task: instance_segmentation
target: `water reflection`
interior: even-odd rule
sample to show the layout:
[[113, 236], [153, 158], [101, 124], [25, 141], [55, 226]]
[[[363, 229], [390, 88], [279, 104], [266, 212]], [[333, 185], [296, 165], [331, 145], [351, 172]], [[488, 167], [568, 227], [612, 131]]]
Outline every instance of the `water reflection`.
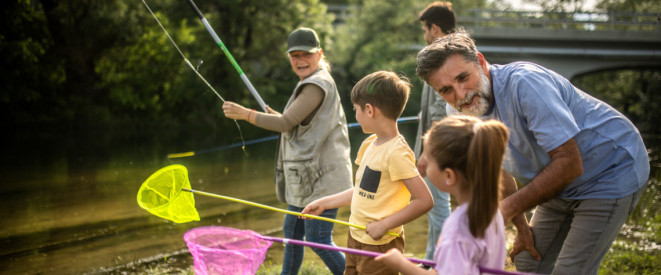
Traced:
[[[0, 253], [0, 274], [50, 273], [72, 274], [98, 271], [142, 259], [179, 251], [186, 246], [181, 237], [186, 230], [194, 227], [213, 224], [264, 231], [268, 231], [279, 225], [282, 218], [265, 211], [253, 210], [245, 211], [245, 207], [218, 199], [195, 197], [202, 221], [183, 224], [175, 224], [156, 217], [139, 208], [135, 200], [139, 186], [151, 173], [174, 162], [166, 160], [166, 150], [143, 143], [125, 143], [102, 146], [95, 142], [64, 144], [66, 138], [46, 138], [29, 141], [17, 139], [2, 158], [2, 173], [8, 181], [0, 186], [0, 242], [3, 248]], [[274, 142], [248, 147], [246, 152], [236, 151], [177, 161], [188, 167], [191, 182], [196, 189], [241, 198], [260, 203], [277, 206], [272, 185], [272, 165]]]

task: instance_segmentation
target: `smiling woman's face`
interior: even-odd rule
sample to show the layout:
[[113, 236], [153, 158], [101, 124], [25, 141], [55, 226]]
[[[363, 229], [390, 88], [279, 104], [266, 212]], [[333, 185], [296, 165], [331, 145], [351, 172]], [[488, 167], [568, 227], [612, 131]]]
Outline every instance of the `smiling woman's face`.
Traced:
[[321, 58], [322, 51], [320, 50], [314, 53], [310, 53], [305, 51], [293, 51], [288, 54], [291, 66], [296, 75], [302, 80], [306, 78], [316, 71], [319, 66], [319, 62]]

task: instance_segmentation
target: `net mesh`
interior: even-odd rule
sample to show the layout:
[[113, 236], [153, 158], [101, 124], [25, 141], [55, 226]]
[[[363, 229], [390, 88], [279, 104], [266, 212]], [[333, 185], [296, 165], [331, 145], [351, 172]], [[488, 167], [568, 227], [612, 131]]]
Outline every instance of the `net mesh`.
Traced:
[[180, 190], [184, 188], [190, 189], [191, 187], [188, 177], [188, 171], [183, 165], [174, 164], [163, 168], [154, 173], [143, 183], [138, 192], [137, 201], [140, 207], [155, 215], [172, 221], [178, 223], [182, 223], [200, 220], [199, 215], [195, 207], [194, 197], [192, 193]]
[[230, 228], [214, 226], [201, 227], [190, 230], [184, 234], [184, 238], [189, 250], [193, 257], [195, 274], [255, 274], [257, 270], [264, 260], [268, 249], [271, 245], [271, 241], [262, 240], [256, 232], [248, 230], [241, 230]]

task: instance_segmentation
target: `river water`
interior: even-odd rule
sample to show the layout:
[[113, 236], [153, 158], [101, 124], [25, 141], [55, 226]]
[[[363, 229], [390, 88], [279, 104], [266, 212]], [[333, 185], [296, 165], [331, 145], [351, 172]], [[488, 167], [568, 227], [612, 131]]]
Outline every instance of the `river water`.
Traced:
[[[246, 146], [244, 152], [240, 147], [182, 158], [168, 159], [167, 154], [181, 152], [181, 146], [168, 145], [153, 139], [113, 141], [112, 137], [88, 133], [81, 136], [51, 136], [13, 135], [1, 157], [0, 168], [4, 180], [0, 187], [0, 274], [78, 274], [141, 273], [153, 263], [164, 263], [170, 271], [178, 269], [189, 270], [192, 260], [181, 237], [187, 230], [201, 226], [213, 225], [253, 230], [259, 233], [282, 237], [281, 226], [283, 214], [220, 199], [195, 195], [196, 207], [202, 219], [198, 222], [176, 224], [152, 215], [138, 206], [136, 196], [141, 183], [158, 169], [176, 163], [187, 166], [192, 189], [243, 199], [283, 209], [287, 206], [276, 200], [272, 181], [275, 141], [268, 141]], [[406, 226], [407, 252], [418, 258], [424, 254], [427, 224], [424, 216]], [[268, 251], [267, 261], [281, 262], [282, 246], [274, 244]], [[400, 125], [400, 129], [412, 146], [416, 123]], [[338, 245], [346, 246], [346, 226], [336, 225], [335, 240]], [[358, 146], [365, 136], [357, 127], [350, 130], [353, 146]], [[348, 208], [341, 210], [338, 219], [348, 220]], [[314, 255], [309, 250], [305, 259], [314, 259]], [[184, 150], [197, 150], [206, 148], [193, 147]], [[658, 154], [654, 166], [660, 165]], [[353, 158], [357, 148], [351, 148]], [[654, 150], [659, 148], [657, 140]]]
[[[88, 133], [83, 135], [51, 136], [16, 135], [11, 138], [2, 157], [0, 168], [4, 181], [0, 186], [0, 274], [63, 274], [106, 273], [142, 262], [155, 261], [188, 253], [182, 236], [187, 230], [201, 226], [214, 225], [253, 230], [259, 233], [282, 237], [281, 225], [284, 214], [215, 198], [196, 195], [196, 207], [201, 217], [199, 222], [177, 224], [152, 215], [138, 206], [136, 196], [141, 183], [160, 168], [177, 163], [187, 167], [192, 188], [199, 190], [286, 209], [275, 197], [272, 177], [276, 141], [272, 140], [246, 146], [244, 152], [240, 147], [183, 158], [167, 159], [167, 154], [176, 152], [182, 146], [169, 146], [157, 140], [123, 139], [115, 142], [113, 138]], [[352, 144], [358, 144], [366, 136], [357, 128], [351, 128]], [[346, 227], [337, 225], [337, 244], [345, 243]], [[269, 251], [269, 257], [280, 262], [281, 246], [275, 245]], [[414, 133], [415, 124], [402, 127], [405, 132]], [[348, 220], [348, 208], [340, 213], [340, 219]], [[206, 149], [197, 147], [184, 150]], [[189, 261], [179, 265], [191, 265]], [[419, 230], [426, 228], [424, 223]]]

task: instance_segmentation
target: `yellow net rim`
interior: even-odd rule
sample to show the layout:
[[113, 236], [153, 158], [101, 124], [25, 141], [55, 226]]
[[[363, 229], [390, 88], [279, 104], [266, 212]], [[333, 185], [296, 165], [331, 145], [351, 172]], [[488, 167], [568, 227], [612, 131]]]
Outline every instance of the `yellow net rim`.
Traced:
[[148, 177], [142, 184], [138, 192], [137, 197], [137, 201], [140, 207], [146, 210], [157, 210], [169, 206], [174, 200], [174, 198], [178, 197], [182, 190], [180, 189], [174, 191], [176, 192], [173, 198], [168, 200], [168, 203], [155, 207], [149, 207], [143, 204], [140, 198], [142, 193], [148, 189], [152, 189], [147, 185], [151, 181], [162, 174], [171, 170], [182, 170], [185, 178], [188, 178], [188, 172], [186, 167], [182, 165], [178, 164], [174, 164], [162, 168], [158, 170]]

